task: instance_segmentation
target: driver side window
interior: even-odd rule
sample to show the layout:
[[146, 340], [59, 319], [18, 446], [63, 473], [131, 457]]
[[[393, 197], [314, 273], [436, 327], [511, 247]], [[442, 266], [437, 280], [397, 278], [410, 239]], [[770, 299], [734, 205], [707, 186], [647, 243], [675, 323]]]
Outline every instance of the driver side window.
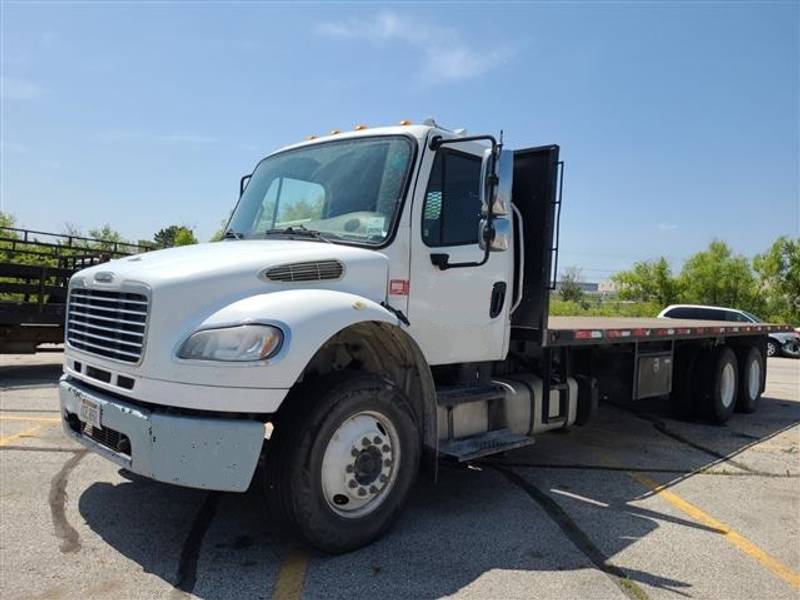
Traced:
[[478, 244], [478, 228], [481, 217], [480, 186], [482, 160], [478, 157], [448, 149], [440, 149], [435, 157], [427, 187], [423, 209], [422, 236], [425, 245], [433, 247]]

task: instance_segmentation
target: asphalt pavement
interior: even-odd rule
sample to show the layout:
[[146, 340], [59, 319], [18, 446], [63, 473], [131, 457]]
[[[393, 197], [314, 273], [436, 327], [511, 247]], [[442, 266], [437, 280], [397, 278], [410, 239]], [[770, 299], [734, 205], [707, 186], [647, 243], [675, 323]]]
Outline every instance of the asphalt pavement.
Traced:
[[442, 467], [438, 483], [420, 479], [402, 519], [382, 541], [336, 558], [311, 551], [286, 535], [268, 513], [257, 489], [244, 494], [211, 493], [157, 483], [137, 477], [69, 441], [60, 430], [56, 387], [62, 355], [0, 356], [0, 597], [4, 599], [139, 598], [498, 598], [725, 598], [800, 598], [800, 360], [769, 359], [767, 392], [756, 415], [736, 414], [726, 426], [674, 420], [661, 400], [625, 407], [602, 404], [599, 418], [589, 425], [539, 436], [534, 446], [464, 468]]

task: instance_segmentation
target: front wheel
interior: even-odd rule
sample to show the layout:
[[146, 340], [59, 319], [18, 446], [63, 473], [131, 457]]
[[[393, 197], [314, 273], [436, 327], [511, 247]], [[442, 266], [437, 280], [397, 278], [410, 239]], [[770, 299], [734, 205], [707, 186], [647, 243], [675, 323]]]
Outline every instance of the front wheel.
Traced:
[[410, 414], [407, 399], [396, 386], [376, 376], [349, 373], [320, 379], [312, 385], [304, 385], [288, 398], [287, 413], [280, 416], [267, 449], [267, 492], [274, 496], [281, 515], [310, 544], [323, 551], [331, 553], [347, 552], [376, 540], [392, 525], [400, 513], [416, 476], [420, 457], [420, 437]]

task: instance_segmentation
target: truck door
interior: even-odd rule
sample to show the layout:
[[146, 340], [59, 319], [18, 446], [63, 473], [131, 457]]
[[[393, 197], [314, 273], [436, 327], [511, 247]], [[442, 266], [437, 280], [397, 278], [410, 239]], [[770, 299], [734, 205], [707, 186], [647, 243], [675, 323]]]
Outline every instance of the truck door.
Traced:
[[473, 142], [440, 147], [436, 152], [426, 149], [421, 166], [420, 184], [416, 189], [412, 210], [411, 243], [411, 272], [408, 311], [411, 332], [430, 364], [442, 364], [502, 359], [507, 352], [509, 332], [508, 312], [511, 301], [510, 273], [513, 251], [491, 253], [484, 265], [442, 270], [432, 263], [431, 255], [447, 254], [449, 263], [480, 262], [485, 254], [479, 247], [479, 222], [481, 218], [480, 188], [482, 157], [485, 146]]

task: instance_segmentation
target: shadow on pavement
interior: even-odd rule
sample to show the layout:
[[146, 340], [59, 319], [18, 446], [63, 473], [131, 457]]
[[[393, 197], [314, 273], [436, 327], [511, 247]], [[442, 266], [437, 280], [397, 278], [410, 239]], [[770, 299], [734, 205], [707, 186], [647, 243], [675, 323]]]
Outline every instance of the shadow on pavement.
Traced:
[[[598, 579], [585, 577], [585, 588], [564, 588], [581, 595], [640, 594], [640, 582], [681, 595], [692, 595], [691, 584], [658, 573], [614, 566], [614, 557], [667, 522], [687, 529], [694, 538], [717, 532], [687, 518], [633, 504], [647, 493], [627, 472], [643, 471], [663, 485], [678, 482], [709, 466], [738, 475], [773, 477], [781, 474], [751, 468], [735, 460], [742, 451], [800, 422], [800, 403], [764, 398], [757, 415], [737, 415], [725, 426], [672, 420], [663, 401], [638, 404], [635, 411], [605, 405], [597, 421], [586, 427], [576, 427], [563, 434], [541, 435], [536, 446], [470, 467], [442, 468], [438, 485], [422, 480], [414, 488], [409, 505], [393, 531], [371, 546], [343, 556], [324, 556], [309, 550], [310, 562], [303, 589], [310, 597], [347, 598], [367, 596], [431, 598], [452, 594], [467, 586], [487, 585], [480, 580], [493, 571], [571, 573], [570, 586], [580, 573], [596, 569], [608, 576], [609, 594], [594, 590]], [[258, 489], [244, 494], [218, 494], [164, 485], [128, 474], [126, 483], [94, 483], [80, 495], [79, 510], [89, 527], [118, 552], [170, 583], [204, 598], [265, 597], [271, 594], [280, 566], [293, 542], [280, 534], [278, 525], [267, 514]]]

